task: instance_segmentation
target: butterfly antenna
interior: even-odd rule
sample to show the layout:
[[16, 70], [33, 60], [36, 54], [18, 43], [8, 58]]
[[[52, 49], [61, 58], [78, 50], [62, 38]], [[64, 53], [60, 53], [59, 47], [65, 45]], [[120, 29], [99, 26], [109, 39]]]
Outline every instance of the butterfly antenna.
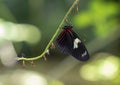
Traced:
[[70, 21], [69, 22], [67, 18], [65, 21], [68, 26], [72, 26], [72, 23]]

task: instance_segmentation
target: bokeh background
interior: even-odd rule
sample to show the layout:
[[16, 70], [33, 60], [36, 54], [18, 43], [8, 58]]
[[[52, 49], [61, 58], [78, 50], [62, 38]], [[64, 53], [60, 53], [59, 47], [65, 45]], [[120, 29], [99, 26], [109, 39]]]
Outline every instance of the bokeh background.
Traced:
[[[49, 55], [46, 55], [47, 61], [42, 58], [34, 61], [35, 65], [31, 65], [30, 61], [27, 61], [24, 68], [21, 61], [16, 61], [17, 57], [21, 57], [23, 55], [28, 58], [31, 57], [35, 57], [41, 54], [54, 34], [57, 28], [67, 11], [74, 1], [75, 0], [0, 0], [0, 85], [120, 85], [120, 0], [80, 0], [78, 6], [79, 12], [77, 12], [77, 5], [73, 10], [67, 19], [69, 24], [71, 24], [74, 28], [73, 30], [80, 36], [82, 40], [85, 44], [90, 54], [90, 59], [86, 62], [82, 62], [77, 60], [71, 56], [61, 53], [57, 48], [51, 49]], [[68, 25], [66, 22], [64, 25]]]

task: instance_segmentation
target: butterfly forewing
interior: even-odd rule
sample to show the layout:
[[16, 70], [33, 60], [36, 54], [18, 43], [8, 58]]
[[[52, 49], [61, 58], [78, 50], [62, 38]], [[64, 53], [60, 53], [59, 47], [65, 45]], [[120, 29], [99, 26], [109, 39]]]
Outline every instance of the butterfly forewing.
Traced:
[[64, 53], [69, 54], [70, 53], [69, 50], [71, 48], [67, 47], [70, 46], [72, 44], [70, 38], [69, 34], [65, 32], [65, 29], [63, 33], [62, 31], [61, 33], [56, 40], [56, 43], [59, 49]]

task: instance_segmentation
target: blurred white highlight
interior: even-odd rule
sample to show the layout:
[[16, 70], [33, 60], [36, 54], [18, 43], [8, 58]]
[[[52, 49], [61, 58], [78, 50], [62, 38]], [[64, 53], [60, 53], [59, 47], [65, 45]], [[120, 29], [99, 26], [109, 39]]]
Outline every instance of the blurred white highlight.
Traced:
[[0, 23], [0, 37], [3, 37], [4, 35], [4, 28]]
[[[12, 75], [11, 79], [14, 85], [48, 85], [47, 82], [47, 81], [42, 75], [38, 73], [33, 71], [23, 70], [17, 70], [13, 73], [13, 77]], [[15, 82], [14, 79], [16, 78], [17, 78]]]
[[16, 64], [17, 56], [17, 55], [13, 46], [11, 42], [10, 41], [6, 41], [5, 43], [0, 46], [0, 59], [3, 65], [9, 67], [14, 66]]
[[108, 79], [112, 79], [116, 77], [117, 73], [119, 70], [119, 63], [116, 62], [118, 62], [117, 58], [110, 56], [112, 57], [108, 57], [106, 61], [103, 61], [101, 65], [100, 65], [98, 70], [99, 74], [103, 76], [103, 77]]
[[2, 21], [0, 21], [0, 39], [1, 37], [0, 41], [2, 39], [14, 41], [21, 42], [21, 41], [25, 41], [31, 44], [35, 44], [39, 42], [41, 38], [41, 33], [39, 29], [39, 28], [36, 27], [36, 26], [28, 24], [18, 24], [10, 22]]
[[22, 85], [47, 85], [46, 81], [43, 77], [38, 75], [39, 74], [31, 73], [25, 73], [27, 74], [23, 75], [22, 79], [23, 83]]

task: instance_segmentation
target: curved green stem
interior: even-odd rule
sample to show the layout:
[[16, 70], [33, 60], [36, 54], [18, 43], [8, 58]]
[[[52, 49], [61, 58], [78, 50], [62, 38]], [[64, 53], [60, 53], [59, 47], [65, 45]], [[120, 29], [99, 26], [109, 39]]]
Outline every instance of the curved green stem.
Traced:
[[80, 0], [75, 0], [71, 7], [70, 7], [68, 11], [59, 25], [55, 33], [46, 47], [42, 54], [36, 57], [31, 58], [27, 58], [21, 57], [23, 58], [18, 58], [18, 60], [26, 60], [27, 61], [32, 60], [36, 60], [40, 58], [45, 57], [43, 56], [47, 53], [46, 52], [49, 48], [52, 43], [56, 37], [58, 33], [60, 30], [60, 29], [64, 23], [68, 16], [71, 12], [75, 6], [79, 1]]

